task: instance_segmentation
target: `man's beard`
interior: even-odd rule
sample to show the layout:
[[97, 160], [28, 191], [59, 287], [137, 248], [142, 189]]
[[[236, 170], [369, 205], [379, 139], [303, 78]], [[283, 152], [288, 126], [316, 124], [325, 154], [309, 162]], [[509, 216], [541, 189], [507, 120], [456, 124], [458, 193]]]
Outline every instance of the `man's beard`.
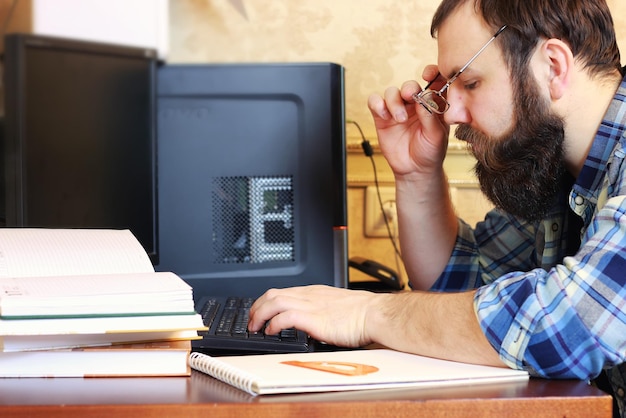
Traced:
[[509, 132], [499, 137], [489, 137], [466, 125], [459, 125], [456, 130], [456, 137], [467, 142], [472, 153], [477, 160], [474, 170], [478, 178], [482, 192], [498, 208], [530, 222], [535, 222], [543, 219], [554, 204], [565, 169], [564, 160], [564, 124], [561, 118], [551, 113], [546, 102], [542, 100], [533, 78], [527, 74], [523, 74], [518, 78], [515, 111], [515, 124]]

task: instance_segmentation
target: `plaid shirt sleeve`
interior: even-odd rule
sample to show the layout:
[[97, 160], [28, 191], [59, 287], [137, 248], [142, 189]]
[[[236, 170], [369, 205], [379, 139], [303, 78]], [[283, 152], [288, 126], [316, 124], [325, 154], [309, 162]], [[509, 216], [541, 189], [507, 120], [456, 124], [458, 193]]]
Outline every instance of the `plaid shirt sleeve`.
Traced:
[[598, 375], [603, 368], [623, 363], [626, 358], [626, 311], [626, 288], [624, 284], [626, 272], [626, 196], [620, 196], [608, 200], [604, 206], [595, 216], [583, 239], [582, 247], [575, 256], [565, 258], [562, 263], [549, 270], [536, 269], [526, 273], [510, 273], [493, 282], [478, 289], [475, 301], [475, 306], [480, 323], [488, 339], [497, 348], [502, 359], [511, 367], [527, 369], [534, 374], [547, 377], [590, 379]]
[[475, 231], [461, 221], [457, 244], [447, 268], [432, 289], [436, 291], [452, 291], [478, 288], [475, 300], [475, 309], [483, 331], [504, 362], [512, 368], [528, 370], [531, 374], [544, 377], [590, 379], [598, 375], [602, 368], [624, 362], [626, 358], [626, 285], [626, 196], [611, 198], [594, 218], [583, 239], [581, 250], [574, 257], [565, 257], [560, 264], [548, 269], [536, 266], [537, 257], [535, 239], [541, 232], [494, 212]]

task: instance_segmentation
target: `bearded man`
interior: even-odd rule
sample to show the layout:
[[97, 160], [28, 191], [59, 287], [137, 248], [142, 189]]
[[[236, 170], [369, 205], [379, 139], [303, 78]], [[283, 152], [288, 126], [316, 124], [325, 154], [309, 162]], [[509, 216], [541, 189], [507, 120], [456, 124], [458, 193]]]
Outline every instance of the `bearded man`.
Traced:
[[[624, 414], [626, 343], [626, 140], [626, 84], [610, 12], [604, 0], [443, 0], [433, 19], [430, 33], [438, 41], [438, 63], [424, 68], [425, 87], [413, 80], [371, 96], [367, 102], [375, 123], [380, 147], [394, 174], [401, 248], [412, 291], [384, 294], [316, 286], [269, 290], [252, 307], [249, 329], [258, 330], [269, 319], [267, 333], [294, 326], [327, 343], [356, 347], [375, 342], [397, 350], [440, 358], [527, 370], [534, 376], [604, 381], [616, 400], [616, 413]], [[457, 137], [466, 142], [477, 162], [475, 169], [483, 192], [497, 207], [473, 228], [458, 218], [451, 202], [443, 165], [450, 129], [455, 124]]]

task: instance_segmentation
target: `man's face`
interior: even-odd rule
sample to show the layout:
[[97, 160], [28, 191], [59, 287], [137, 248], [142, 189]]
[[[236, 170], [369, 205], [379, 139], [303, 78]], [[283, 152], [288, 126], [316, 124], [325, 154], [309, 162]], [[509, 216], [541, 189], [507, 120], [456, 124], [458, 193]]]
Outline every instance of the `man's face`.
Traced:
[[564, 138], [563, 120], [550, 112], [547, 101], [540, 95], [534, 78], [526, 71], [513, 78], [515, 95], [513, 121], [513, 125], [508, 132], [497, 136], [488, 136], [466, 124], [459, 124], [455, 135], [462, 140], [467, 141], [469, 148], [477, 161], [475, 169], [482, 191], [498, 208], [529, 221], [537, 221], [543, 218], [554, 203], [561, 179], [565, 171], [563, 142]]
[[[564, 136], [563, 121], [551, 112], [548, 96], [543, 96], [530, 68], [513, 74], [508, 68], [501, 50], [496, 42], [484, 51], [448, 89], [447, 96], [450, 108], [444, 115], [445, 122], [450, 125], [458, 125], [455, 136], [467, 142], [477, 161], [475, 170], [483, 192], [498, 208], [530, 221], [540, 220], [553, 204], [564, 170]], [[452, 74], [493, 35], [494, 29], [487, 26], [473, 6], [474, 2], [465, 2], [441, 26], [438, 33], [439, 59], [439, 69], [442, 74]]]

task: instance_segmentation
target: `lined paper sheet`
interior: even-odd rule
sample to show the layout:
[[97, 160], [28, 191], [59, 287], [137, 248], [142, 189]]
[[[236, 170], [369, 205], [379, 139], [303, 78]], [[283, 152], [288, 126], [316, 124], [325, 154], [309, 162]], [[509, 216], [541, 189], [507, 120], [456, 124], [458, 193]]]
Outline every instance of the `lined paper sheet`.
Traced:
[[0, 277], [26, 277], [101, 274], [138, 273], [155, 272], [146, 252], [132, 233], [128, 230], [70, 229], [6, 228], [0, 228]]

